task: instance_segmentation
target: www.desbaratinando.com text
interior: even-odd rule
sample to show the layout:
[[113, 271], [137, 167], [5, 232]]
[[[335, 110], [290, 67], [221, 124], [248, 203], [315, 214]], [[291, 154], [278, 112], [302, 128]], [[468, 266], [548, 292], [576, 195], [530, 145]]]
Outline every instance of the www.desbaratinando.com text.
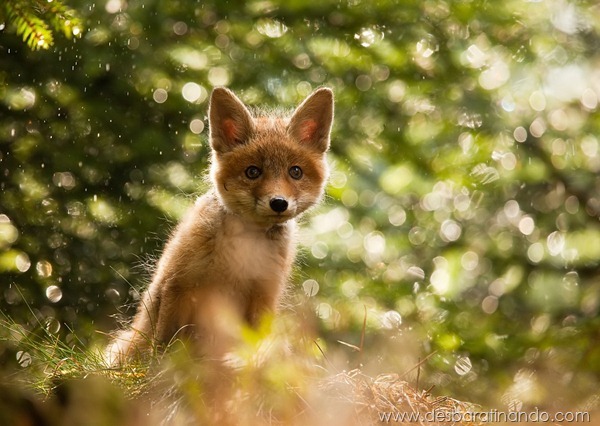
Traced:
[[559, 422], [591, 422], [590, 416], [590, 412], [560, 412], [551, 413], [537, 409], [529, 412], [519, 411], [504, 412], [495, 410], [476, 412], [469, 411], [461, 412], [456, 412], [440, 410], [436, 410], [424, 413], [414, 412], [379, 412], [379, 421], [389, 423], [393, 422], [404, 423], [441, 422], [474, 422], [497, 423], [507, 423], [536, 422], [542, 423]]

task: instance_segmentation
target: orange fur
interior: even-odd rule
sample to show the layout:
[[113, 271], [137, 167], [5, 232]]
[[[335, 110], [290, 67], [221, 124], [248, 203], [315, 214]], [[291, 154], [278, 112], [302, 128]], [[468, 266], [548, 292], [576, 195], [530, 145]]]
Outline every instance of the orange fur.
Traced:
[[237, 97], [227, 89], [217, 88], [212, 93], [209, 113], [210, 141], [212, 150], [211, 171], [212, 189], [200, 198], [177, 227], [166, 245], [151, 282], [143, 297], [130, 328], [119, 332], [107, 349], [107, 361], [113, 365], [121, 364], [134, 357], [147, 353], [157, 344], [168, 344], [172, 339], [182, 337], [191, 340], [201, 354], [222, 355], [235, 339], [241, 325], [245, 323], [255, 327], [264, 313], [276, 311], [289, 277], [295, 254], [295, 218], [319, 201], [322, 196], [327, 176], [326, 154], [333, 115], [333, 96], [329, 89], [318, 89], [297, 108], [290, 118], [265, 116], [254, 117]]

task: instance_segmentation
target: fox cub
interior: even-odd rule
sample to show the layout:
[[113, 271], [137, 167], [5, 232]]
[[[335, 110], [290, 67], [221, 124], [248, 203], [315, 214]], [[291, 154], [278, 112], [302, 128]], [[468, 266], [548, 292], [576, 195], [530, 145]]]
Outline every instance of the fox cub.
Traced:
[[236, 334], [236, 327], [244, 323], [256, 327], [263, 314], [276, 311], [289, 277], [295, 254], [295, 218], [321, 200], [328, 173], [326, 159], [333, 117], [333, 95], [331, 89], [319, 88], [300, 104], [289, 118], [268, 114], [255, 116], [229, 89], [215, 88], [211, 95], [209, 111], [210, 144], [212, 151], [210, 178], [213, 188], [199, 199], [176, 228], [158, 262], [152, 281], [143, 296], [131, 326], [117, 334], [107, 349], [107, 361], [115, 366], [150, 352], [156, 344], [166, 344], [175, 339], [182, 338], [191, 342], [200, 353], [216, 355], [223, 353]]

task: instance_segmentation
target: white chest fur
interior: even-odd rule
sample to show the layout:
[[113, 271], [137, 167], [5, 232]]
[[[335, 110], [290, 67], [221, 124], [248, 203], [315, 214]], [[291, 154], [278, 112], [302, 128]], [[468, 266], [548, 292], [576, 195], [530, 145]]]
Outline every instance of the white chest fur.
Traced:
[[284, 228], [275, 237], [269, 236], [265, 228], [249, 224], [234, 216], [229, 216], [225, 222], [217, 241], [214, 254], [216, 263], [223, 269], [223, 274], [231, 276], [238, 283], [258, 280], [270, 282], [274, 281], [282, 282], [287, 274], [286, 266], [291, 246], [291, 231], [294, 225], [293, 221], [283, 224]]

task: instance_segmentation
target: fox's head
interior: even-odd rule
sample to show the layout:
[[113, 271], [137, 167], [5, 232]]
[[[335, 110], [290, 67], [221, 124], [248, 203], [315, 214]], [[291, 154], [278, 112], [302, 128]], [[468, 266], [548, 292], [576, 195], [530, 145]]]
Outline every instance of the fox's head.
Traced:
[[211, 178], [219, 197], [229, 211], [260, 224], [268, 225], [284, 222], [297, 216], [319, 201], [322, 196], [328, 172], [325, 154], [329, 147], [330, 134], [333, 117], [333, 95], [331, 89], [321, 88], [312, 93], [288, 118], [268, 114], [264, 116], [253, 116], [243, 103], [227, 88], [215, 88], [211, 95], [209, 115], [210, 141], [213, 153], [212, 158]]

